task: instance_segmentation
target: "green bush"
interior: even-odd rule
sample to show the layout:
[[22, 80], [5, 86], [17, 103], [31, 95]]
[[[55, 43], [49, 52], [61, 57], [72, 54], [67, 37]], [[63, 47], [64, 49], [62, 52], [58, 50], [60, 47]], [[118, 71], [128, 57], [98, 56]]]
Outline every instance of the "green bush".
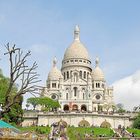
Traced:
[[50, 130], [51, 128], [47, 126], [32, 126], [28, 127], [20, 127], [18, 128], [22, 131], [30, 131], [35, 132], [39, 134], [49, 134], [50, 132]]

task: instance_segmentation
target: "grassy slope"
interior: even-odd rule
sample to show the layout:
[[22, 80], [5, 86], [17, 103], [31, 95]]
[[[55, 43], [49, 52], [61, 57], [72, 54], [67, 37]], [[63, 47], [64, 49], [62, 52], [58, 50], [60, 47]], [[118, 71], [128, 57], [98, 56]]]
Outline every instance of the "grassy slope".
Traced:
[[[67, 131], [68, 137], [69, 135], [70, 140], [76, 140], [80, 139], [78, 137], [82, 136], [80, 137], [83, 138], [85, 133], [88, 134], [92, 134], [92, 131], [94, 131], [94, 137], [101, 135], [99, 134], [103, 135], [104, 134], [106, 136], [112, 136], [113, 135], [113, 131], [111, 129], [105, 128], [92, 128], [78, 127], [68, 127]], [[78, 136], [78, 132], [80, 135], [81, 136]]]
[[140, 137], [140, 129], [133, 129], [129, 128], [131, 129], [127, 129], [131, 134], [132, 132], [138, 137]]

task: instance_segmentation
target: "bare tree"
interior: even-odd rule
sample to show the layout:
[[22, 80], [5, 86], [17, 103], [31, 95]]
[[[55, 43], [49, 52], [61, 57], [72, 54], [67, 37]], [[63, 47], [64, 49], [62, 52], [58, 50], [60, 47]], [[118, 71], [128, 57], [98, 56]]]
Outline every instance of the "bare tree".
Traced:
[[[18, 101], [19, 97], [27, 93], [29, 93], [33, 94], [38, 92], [38, 88], [36, 84], [36, 83], [40, 81], [39, 79], [38, 81], [38, 76], [39, 76], [36, 71], [37, 67], [38, 67], [36, 62], [34, 62], [30, 67], [27, 61], [29, 56], [31, 55], [31, 52], [29, 50], [28, 52], [24, 54], [22, 50], [21, 52], [21, 49], [16, 47], [16, 45], [13, 45], [11, 48], [8, 42], [8, 44], [4, 46], [6, 47], [7, 51], [4, 55], [8, 55], [9, 59], [10, 73], [10, 80], [9, 85], [7, 91], [5, 95], [5, 104], [3, 105], [3, 109], [1, 113], [1, 116], [6, 113], [10, 111], [10, 109], [14, 104], [18, 103]], [[18, 89], [17, 93], [13, 95], [12, 93], [12, 89], [17, 82], [18, 82]], [[12, 94], [12, 99], [11, 97]]]

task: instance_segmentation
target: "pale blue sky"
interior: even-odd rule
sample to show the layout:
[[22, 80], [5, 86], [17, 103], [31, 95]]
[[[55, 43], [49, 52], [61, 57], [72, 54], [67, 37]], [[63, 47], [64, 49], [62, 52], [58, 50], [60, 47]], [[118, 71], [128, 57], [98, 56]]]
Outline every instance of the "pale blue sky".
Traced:
[[0, 66], [5, 74], [8, 75], [7, 63], [3, 57], [4, 45], [8, 42], [18, 44], [16, 45], [24, 50], [32, 50], [32, 61], [37, 61], [39, 66], [38, 71], [42, 80], [41, 85], [45, 84], [45, 80], [47, 79], [47, 74], [51, 67], [53, 57], [56, 56], [58, 60], [58, 66], [60, 69], [62, 59], [66, 48], [70, 45], [73, 40], [73, 30], [75, 25], [78, 24], [81, 30], [81, 40], [85, 45], [90, 53], [91, 59], [94, 67], [94, 61], [96, 56], [99, 56], [101, 63], [100, 65], [104, 72], [107, 82], [110, 84], [122, 78], [132, 74], [140, 69], [140, 7], [140, 0], [69, 0], [71, 1], [63, 0], [22, 0], [0, 0], [0, 56], [1, 60], [0, 62]]

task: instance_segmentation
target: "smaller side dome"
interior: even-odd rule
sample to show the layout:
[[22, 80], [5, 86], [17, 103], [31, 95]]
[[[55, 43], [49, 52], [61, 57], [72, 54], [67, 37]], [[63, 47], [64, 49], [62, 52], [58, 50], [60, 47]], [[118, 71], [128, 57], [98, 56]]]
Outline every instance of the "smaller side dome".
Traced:
[[57, 61], [55, 57], [53, 61], [53, 66], [51, 70], [48, 75], [48, 80], [60, 80], [58, 79], [63, 78], [61, 71], [56, 67], [56, 66]]
[[92, 79], [97, 80], [101, 80], [99, 79], [104, 80], [104, 75], [102, 70], [100, 69], [99, 64], [99, 58], [96, 58], [96, 62], [95, 60], [96, 66], [94, 70], [93, 68], [92, 75]]

